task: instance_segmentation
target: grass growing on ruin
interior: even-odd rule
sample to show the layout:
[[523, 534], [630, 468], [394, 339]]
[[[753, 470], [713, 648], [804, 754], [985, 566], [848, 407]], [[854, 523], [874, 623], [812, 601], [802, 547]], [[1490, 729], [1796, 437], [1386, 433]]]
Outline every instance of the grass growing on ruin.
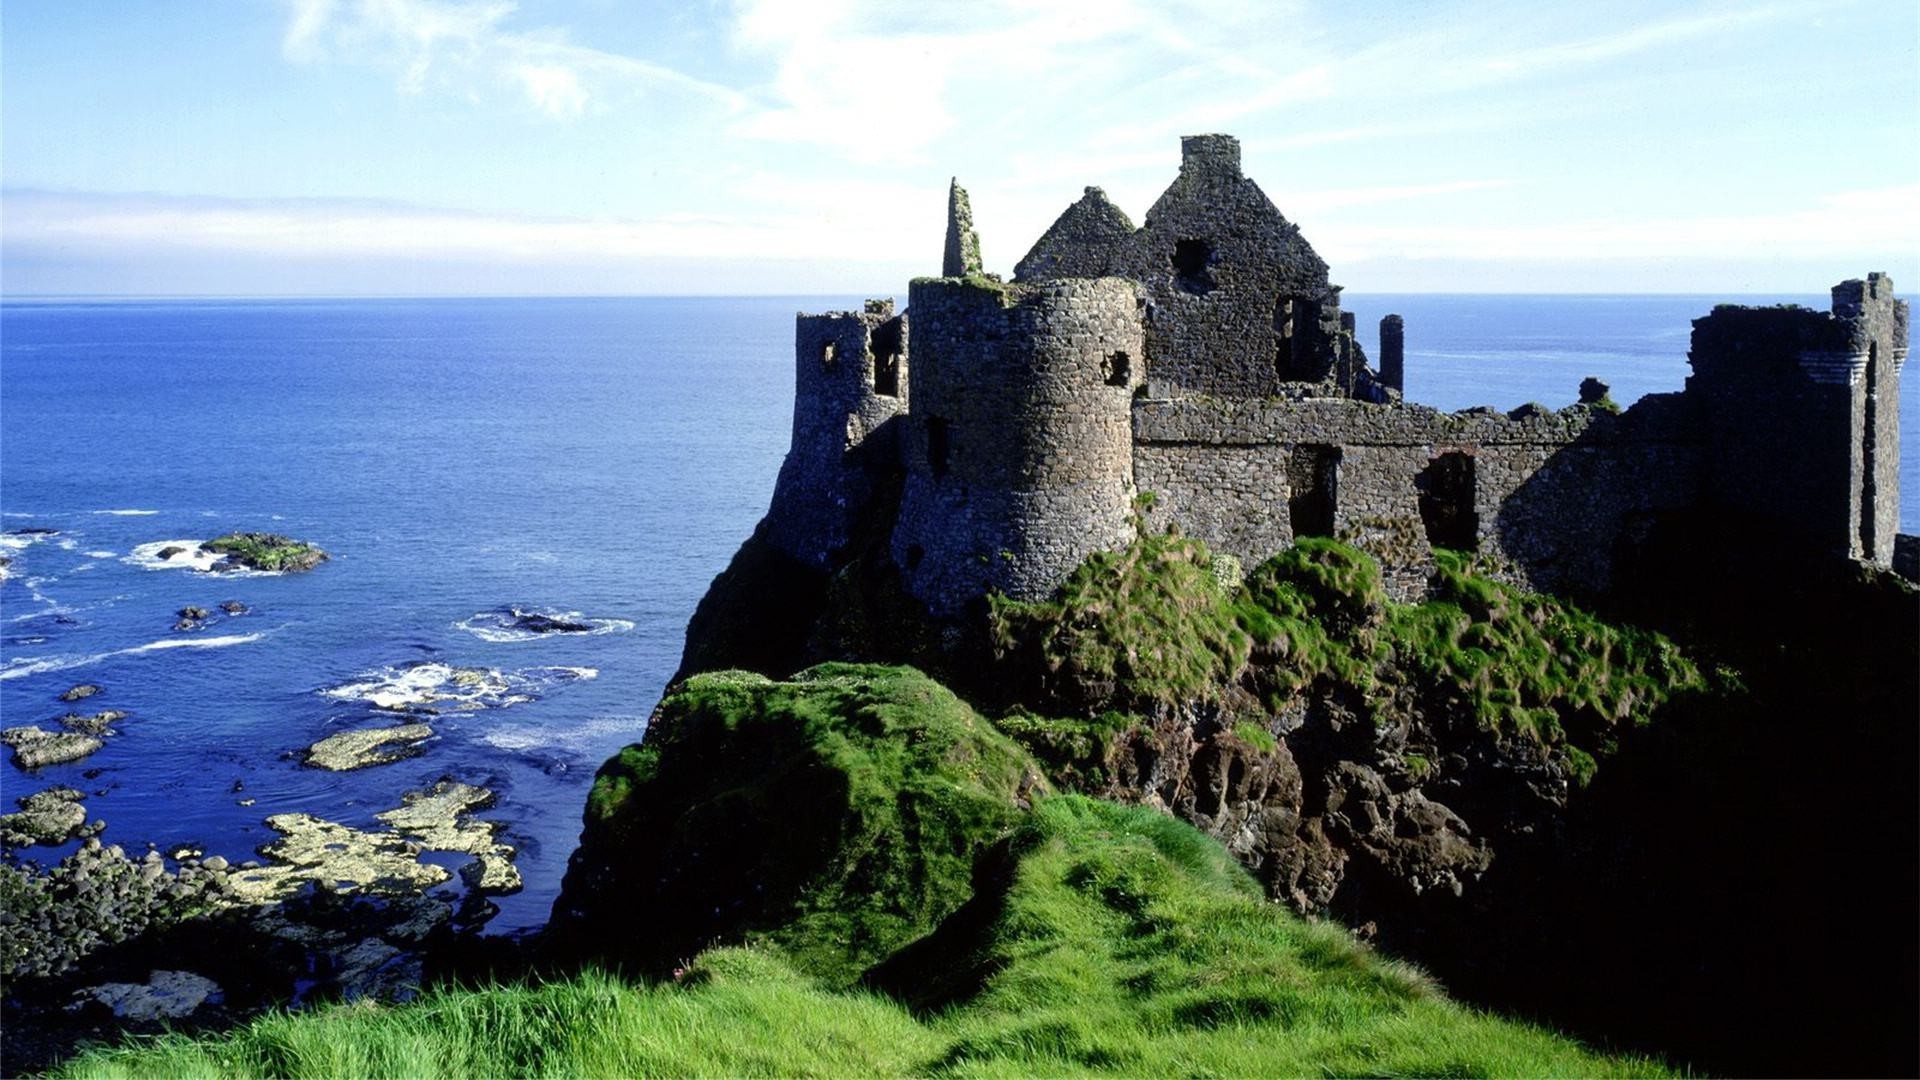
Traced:
[[1539, 1029], [1483, 1016], [1446, 1000], [1418, 973], [1369, 953], [1332, 925], [1307, 923], [1270, 904], [1224, 849], [1184, 824], [1151, 811], [1061, 795], [1042, 801], [1015, 834], [991, 918], [952, 921], [925, 944], [928, 953], [978, 975], [957, 999], [915, 1008], [880, 993], [826, 989], [772, 951], [726, 947], [702, 954], [681, 980], [638, 986], [592, 971], [547, 986], [437, 991], [408, 1006], [349, 1005], [256, 1021], [228, 1037], [195, 1041], [175, 1036], [144, 1046], [88, 1054], [60, 1071], [70, 1077], [669, 1075], [995, 1076], [1072, 1075], [1356, 1075], [1593, 1076], [1662, 1074], [1652, 1062], [1603, 1056]]
[[[1612, 625], [1570, 604], [1474, 576], [1469, 555], [1436, 550], [1435, 596], [1425, 604], [1394, 607], [1388, 617], [1385, 643], [1398, 666], [1453, 691], [1485, 723], [1497, 729], [1528, 732], [1557, 743], [1570, 734], [1584, 742], [1605, 744], [1616, 724], [1645, 721], [1650, 709], [1679, 692], [1706, 686], [1700, 670], [1666, 637], [1642, 629]], [[1585, 772], [1590, 776], [1593, 762], [1588, 755]]]
[[1118, 707], [1210, 696], [1232, 680], [1246, 662], [1250, 640], [1235, 617], [1209, 551], [1200, 542], [1168, 534], [1148, 534], [1122, 550], [1093, 554], [1077, 568], [1053, 599], [1030, 603], [990, 595], [990, 626], [998, 652], [1037, 669], [1047, 698], [1070, 705], [1102, 700]]
[[[1221, 698], [1244, 687], [1271, 709], [1314, 687], [1347, 686], [1366, 700], [1380, 700], [1407, 683], [1484, 729], [1578, 749], [1569, 766], [1579, 780], [1590, 778], [1621, 724], [1644, 723], [1652, 709], [1678, 693], [1706, 686], [1700, 670], [1663, 635], [1606, 622], [1559, 599], [1514, 588], [1477, 574], [1471, 555], [1436, 549], [1432, 596], [1418, 605], [1389, 601], [1375, 560], [1355, 547], [1329, 539], [1305, 539], [1254, 567], [1237, 588], [1211, 569], [1217, 561], [1199, 541], [1164, 534], [1144, 536], [1125, 550], [1090, 556], [1052, 599], [1031, 604], [992, 597], [991, 618], [998, 651], [1040, 674], [1033, 698], [1057, 713], [1083, 715]], [[1021, 739], [1049, 762], [1042, 726], [1015, 720]]]

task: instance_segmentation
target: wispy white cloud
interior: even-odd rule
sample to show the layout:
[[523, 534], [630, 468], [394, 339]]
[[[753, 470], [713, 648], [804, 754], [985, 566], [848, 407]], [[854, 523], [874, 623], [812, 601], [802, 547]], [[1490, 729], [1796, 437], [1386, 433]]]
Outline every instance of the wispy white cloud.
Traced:
[[336, 60], [391, 69], [400, 92], [419, 95], [437, 86], [476, 99], [503, 88], [517, 92], [532, 108], [556, 120], [576, 119], [608, 98], [636, 91], [668, 91], [712, 101], [730, 111], [745, 108], [747, 99], [730, 88], [654, 62], [572, 43], [564, 29], [513, 30], [507, 27], [517, 5], [499, 0], [293, 0], [281, 50], [291, 60], [305, 64]]

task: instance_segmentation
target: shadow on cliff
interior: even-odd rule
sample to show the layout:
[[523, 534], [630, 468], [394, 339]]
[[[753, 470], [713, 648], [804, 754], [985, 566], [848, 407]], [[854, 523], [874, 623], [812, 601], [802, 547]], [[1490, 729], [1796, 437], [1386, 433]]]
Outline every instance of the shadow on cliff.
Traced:
[[1920, 1066], [1914, 1024], [1920, 1012], [1920, 825], [1914, 764], [1920, 760], [1920, 594], [1898, 579], [1847, 562], [1814, 559], [1757, 523], [1704, 515], [1672, 515], [1653, 522], [1613, 553], [1615, 588], [1593, 600], [1607, 617], [1661, 629], [1702, 662], [1739, 672], [1745, 692], [1677, 697], [1648, 726], [1628, 733], [1587, 790], [1569, 802], [1564, 836], [1531, 852], [1505, 850], [1478, 887], [1482, 902], [1451, 917], [1382, 929], [1382, 943], [1424, 962], [1456, 991], [1482, 1002], [1720, 1072], [1741, 1075], [1913, 1075]]

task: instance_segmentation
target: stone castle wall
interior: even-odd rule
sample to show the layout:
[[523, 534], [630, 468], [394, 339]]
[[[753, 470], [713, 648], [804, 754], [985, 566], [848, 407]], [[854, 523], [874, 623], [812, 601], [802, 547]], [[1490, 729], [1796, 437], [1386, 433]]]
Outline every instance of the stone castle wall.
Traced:
[[1610, 576], [1610, 548], [1638, 514], [1690, 505], [1699, 498], [1700, 447], [1689, 426], [1690, 409], [1678, 395], [1655, 395], [1619, 416], [1593, 407], [1445, 413], [1424, 407], [1343, 401], [1147, 400], [1136, 406], [1135, 481], [1142, 492], [1154, 492], [1149, 527], [1176, 527], [1252, 565], [1306, 535], [1336, 536], [1357, 543], [1379, 557], [1403, 598], [1419, 592], [1436, 543], [1490, 555], [1517, 582], [1544, 589], [1604, 587]]
[[951, 186], [945, 277], [913, 282], [913, 403], [908, 409], [906, 317], [875, 301], [862, 312], [799, 317], [794, 436], [764, 529], [774, 545], [813, 567], [831, 567], [882, 489], [901, 492], [889, 550], [909, 592], [945, 614], [993, 589], [1021, 599], [1047, 595], [1089, 554], [1122, 546], [1133, 537], [1136, 493], [1148, 494], [1147, 525], [1179, 528], [1250, 566], [1305, 536], [1338, 536], [1378, 555], [1394, 592], [1409, 599], [1423, 590], [1435, 546], [1476, 551], [1514, 583], [1549, 591], [1598, 592], [1612, 584], [1616, 554], [1666, 511], [1705, 510], [1761, 523], [1822, 553], [1885, 565], [1912, 562], [1913, 540], [1898, 540], [1898, 379], [1907, 354], [1908, 308], [1882, 274], [1835, 287], [1832, 311], [1721, 306], [1694, 324], [1688, 388], [1615, 411], [1597, 379], [1581, 386], [1581, 406], [1450, 413], [1400, 403], [1405, 327], [1396, 315], [1381, 321], [1382, 371], [1372, 370], [1321, 260], [1252, 181], [1241, 175], [1238, 141], [1212, 134], [1183, 139], [1181, 172], [1137, 230], [1098, 188], [1088, 188], [1021, 260], [1013, 285], [982, 273], [966, 192]]
[[865, 311], [796, 316], [794, 415], [791, 440], [765, 524], [767, 538], [784, 552], [810, 565], [823, 567], [850, 541], [853, 525], [872, 497], [880, 477], [897, 466], [893, 417], [906, 411], [908, 396], [908, 318], [894, 314], [892, 301], [869, 301]]
[[1898, 383], [1907, 352], [1908, 305], [1894, 298], [1892, 280], [1877, 274], [1835, 286], [1831, 313], [1792, 307], [1754, 308], [1723, 305], [1695, 323], [1687, 394], [1700, 402], [1709, 446], [1706, 501], [1736, 513], [1772, 518], [1822, 552], [1888, 566], [1898, 525]]
[[1131, 401], [1139, 383], [1144, 351], [1141, 290], [1131, 281], [1103, 277], [1024, 286], [958, 279], [923, 279], [911, 284], [911, 306], [916, 332], [914, 403], [900, 450], [905, 480], [891, 551], [909, 589], [937, 610], [948, 611], [992, 589], [1025, 599], [1045, 595], [1089, 554], [1125, 545], [1132, 535]]

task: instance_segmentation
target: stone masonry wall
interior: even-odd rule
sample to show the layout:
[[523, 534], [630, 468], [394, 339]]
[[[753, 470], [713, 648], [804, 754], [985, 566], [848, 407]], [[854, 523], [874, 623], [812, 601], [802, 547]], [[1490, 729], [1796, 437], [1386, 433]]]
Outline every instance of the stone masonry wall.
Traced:
[[1251, 566], [1294, 542], [1296, 516], [1315, 510], [1298, 489], [1316, 459], [1325, 464], [1330, 497], [1324, 520], [1300, 522], [1306, 530], [1353, 541], [1380, 558], [1396, 595], [1413, 599], [1422, 587], [1436, 531], [1448, 546], [1470, 547], [1492, 557], [1511, 581], [1541, 589], [1597, 589], [1609, 583], [1612, 544], [1644, 512], [1690, 506], [1699, 496], [1700, 446], [1689, 430], [1689, 408], [1679, 395], [1654, 395], [1620, 415], [1586, 407], [1447, 413], [1419, 406], [1386, 406], [1334, 399], [1273, 402], [1211, 399], [1143, 400], [1135, 407], [1135, 481], [1141, 491], [1155, 493], [1148, 525], [1179, 528]]
[[796, 316], [796, 379], [792, 436], [766, 520], [767, 537], [775, 546], [805, 563], [823, 568], [848, 541], [854, 521], [872, 496], [878, 475], [896, 466], [894, 418], [908, 410], [907, 316], [893, 314], [893, 301], [869, 301], [865, 311]]
[[1709, 445], [1705, 498], [1710, 504], [1743, 514], [1770, 517], [1820, 551], [1888, 566], [1898, 522], [1898, 379], [1907, 351], [1907, 304], [1894, 299], [1891, 280], [1877, 274], [1835, 286], [1832, 313], [1793, 307], [1758, 308], [1722, 305], [1694, 323], [1688, 393], [1700, 402]]
[[1328, 282], [1328, 267], [1253, 181], [1241, 174], [1238, 141], [1222, 134], [1183, 138], [1180, 175], [1147, 213], [1126, 274], [1146, 285], [1150, 304], [1147, 336], [1156, 395], [1268, 396], [1286, 381], [1320, 381], [1333, 357], [1327, 344], [1339, 329], [1336, 294]]
[[973, 280], [921, 279], [911, 285], [911, 306], [916, 332], [914, 408], [900, 449], [906, 478], [891, 552], [909, 590], [939, 613], [950, 611], [992, 588], [1023, 599], [1044, 596], [1090, 553], [1122, 546], [1132, 536], [1131, 402], [1143, 368], [1142, 297], [1134, 282], [1105, 278], [1055, 282], [1031, 287]]

